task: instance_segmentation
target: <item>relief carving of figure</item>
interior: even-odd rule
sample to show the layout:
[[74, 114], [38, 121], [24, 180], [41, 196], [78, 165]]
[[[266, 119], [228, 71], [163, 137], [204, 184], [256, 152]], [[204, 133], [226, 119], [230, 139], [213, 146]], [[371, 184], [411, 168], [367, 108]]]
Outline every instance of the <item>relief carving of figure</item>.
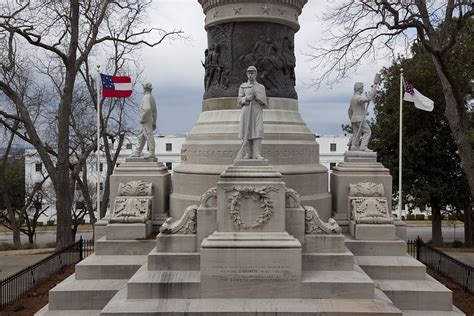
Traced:
[[256, 67], [250, 66], [247, 70], [248, 81], [242, 84], [239, 89], [238, 98], [238, 103], [242, 108], [240, 121], [239, 138], [242, 139], [242, 146], [237, 156], [237, 159], [264, 159], [261, 155], [261, 144], [264, 132], [263, 129], [263, 107], [267, 106], [267, 101], [265, 87], [256, 81], [257, 73]]
[[155, 143], [153, 131], [156, 129], [157, 111], [156, 103], [154, 98], [151, 93], [152, 89], [152, 83], [147, 83], [143, 85], [144, 92], [144, 96], [142, 102], [140, 106], [140, 121], [139, 121], [141, 128], [138, 137], [138, 146], [135, 151], [130, 157], [138, 157], [142, 156], [142, 151], [146, 143], [148, 147], [148, 153], [145, 158], [155, 158]]

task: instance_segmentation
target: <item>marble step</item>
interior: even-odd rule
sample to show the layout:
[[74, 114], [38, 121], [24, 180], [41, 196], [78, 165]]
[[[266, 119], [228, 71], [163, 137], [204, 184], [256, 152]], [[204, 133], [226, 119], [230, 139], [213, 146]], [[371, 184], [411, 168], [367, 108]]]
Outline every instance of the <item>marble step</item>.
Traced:
[[407, 254], [407, 249], [406, 242], [400, 239], [396, 240], [388, 240], [384, 241], [374, 240], [356, 240], [349, 236], [346, 236], [345, 244], [348, 249], [356, 256], [403, 256]]
[[36, 313], [33, 315], [38, 316], [62, 316], [66, 315], [77, 316], [100, 316], [100, 314], [101, 310], [49, 310], [49, 304], [47, 304], [40, 310]]
[[350, 316], [402, 316], [401, 311], [393, 305], [382, 300], [374, 299], [266, 299], [259, 298], [255, 299], [127, 299], [127, 290], [123, 289], [117, 293], [107, 305], [101, 310], [101, 316], [153, 316], [184, 315], [203, 316], [207, 315], [218, 316], [248, 316], [252, 315], [267, 316], [295, 316], [299, 315]]
[[375, 287], [374, 283], [365, 273], [357, 271], [303, 271], [301, 290], [301, 298], [330, 299], [373, 299]]
[[372, 279], [418, 280], [425, 280], [426, 266], [409, 255], [405, 255], [403, 256], [355, 256], [355, 263], [361, 267]]
[[200, 253], [169, 253], [157, 252], [155, 247], [148, 256], [148, 269], [151, 270], [200, 270]]
[[142, 265], [146, 263], [147, 257], [146, 255], [99, 255], [93, 254], [77, 264], [75, 270], [77, 280], [92, 279], [129, 279]]
[[353, 270], [354, 266], [354, 255], [350, 252], [344, 252], [340, 253], [303, 253], [302, 258], [302, 267], [304, 271], [315, 270], [344, 270], [348, 271]]
[[49, 291], [49, 310], [95, 310], [103, 308], [106, 304], [118, 291], [126, 286], [127, 280], [122, 279], [116, 280], [75, 280], [75, 274], [73, 274], [55, 287]]
[[452, 311], [452, 292], [446, 287], [427, 275], [426, 280], [375, 280], [376, 286], [382, 290], [392, 301], [398, 308], [405, 310], [420, 310], [443, 311]]
[[156, 244], [156, 240], [107, 240], [106, 237], [103, 237], [95, 241], [94, 250], [96, 255], [147, 255], [154, 248]]
[[130, 299], [170, 298], [196, 298], [200, 296], [200, 271], [193, 270], [185, 271], [178, 271], [170, 270], [164, 271], [152, 270], [148, 270], [145, 264], [129, 281], [127, 285], [128, 295]]

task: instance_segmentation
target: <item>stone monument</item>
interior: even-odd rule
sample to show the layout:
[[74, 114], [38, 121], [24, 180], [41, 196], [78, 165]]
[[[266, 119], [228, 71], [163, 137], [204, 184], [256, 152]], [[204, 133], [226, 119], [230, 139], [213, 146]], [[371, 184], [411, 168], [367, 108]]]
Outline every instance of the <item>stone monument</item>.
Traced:
[[[334, 200], [333, 207], [327, 188], [327, 170], [319, 164], [318, 145], [298, 113], [294, 80], [293, 37], [298, 28], [298, 17], [307, 0], [200, 0], [205, 12], [209, 44], [205, 60], [205, 90], [202, 115], [187, 138], [182, 154], [184, 163], [175, 171], [170, 217], [164, 220], [156, 240], [144, 239], [129, 233], [122, 235], [123, 240], [109, 238], [109, 232], [95, 242], [95, 254], [77, 264], [76, 273], [50, 291], [49, 304], [38, 315], [99, 315], [103, 316], [152, 315], [410, 315], [461, 315], [452, 305], [452, 296], [449, 290], [426, 275], [424, 266], [406, 253], [406, 243], [397, 237], [388, 202], [391, 198], [391, 177], [387, 169], [377, 162], [375, 152], [348, 150], [344, 162], [336, 167], [331, 176], [331, 192]], [[153, 172], [162, 166], [155, 160], [131, 157], [117, 169], [112, 178], [115, 206], [106, 226], [140, 224], [167, 214], [154, 207], [169, 197], [169, 175]], [[237, 137], [240, 125], [241, 105], [248, 108], [256, 103], [267, 104], [262, 114], [265, 131], [262, 154], [266, 159], [259, 159], [258, 149], [245, 159], [234, 158], [242, 145]], [[258, 81], [265, 87], [267, 100], [253, 81], [255, 95], [250, 90], [238, 92], [246, 70], [250, 69], [249, 80], [257, 74], [250, 65], [258, 69]], [[252, 148], [258, 137], [251, 136]], [[243, 88], [251, 85], [252, 79]]]
[[314, 135], [305, 124], [298, 110], [298, 98], [295, 88], [295, 72], [294, 37], [299, 28], [298, 19], [307, 0], [232, 1], [228, 0], [199, 0], [205, 15], [205, 28], [207, 32], [208, 46], [203, 59], [204, 75], [204, 92], [201, 113], [195, 125], [188, 134], [182, 148], [181, 164], [173, 170], [173, 192], [170, 198], [170, 215], [174, 218], [179, 218], [188, 206], [198, 204], [200, 198], [208, 188], [216, 186], [220, 174], [231, 165], [242, 147], [242, 143], [238, 136], [240, 128], [240, 118], [242, 107], [237, 100], [240, 86], [246, 79], [246, 71], [249, 66], [255, 66], [258, 71], [256, 81], [265, 87], [267, 99], [263, 112], [264, 137], [262, 141], [261, 154], [281, 174], [287, 186], [296, 190], [306, 204], [317, 208], [322, 219], [327, 220], [331, 215], [331, 197], [328, 191], [327, 169], [319, 163], [319, 148]]

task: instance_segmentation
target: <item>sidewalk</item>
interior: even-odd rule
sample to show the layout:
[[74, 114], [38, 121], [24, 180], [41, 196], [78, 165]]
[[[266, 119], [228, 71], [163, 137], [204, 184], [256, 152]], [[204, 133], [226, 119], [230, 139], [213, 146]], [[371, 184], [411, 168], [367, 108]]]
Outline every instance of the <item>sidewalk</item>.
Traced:
[[22, 250], [0, 251], [0, 279], [3, 279], [23, 269], [28, 266], [32, 265], [53, 253], [55, 248], [43, 248], [41, 249], [28, 249]]

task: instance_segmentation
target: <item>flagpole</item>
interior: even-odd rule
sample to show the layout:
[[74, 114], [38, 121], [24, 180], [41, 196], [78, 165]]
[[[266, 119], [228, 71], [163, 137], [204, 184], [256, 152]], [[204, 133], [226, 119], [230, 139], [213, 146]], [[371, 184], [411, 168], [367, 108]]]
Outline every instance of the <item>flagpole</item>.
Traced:
[[97, 181], [96, 186], [96, 199], [97, 211], [97, 215], [100, 219], [100, 162], [100, 114], [101, 92], [101, 88], [100, 65], [97, 65], [97, 121], [97, 148], [96, 153], [97, 157], [96, 168]]
[[400, 112], [399, 133], [399, 187], [399, 198], [398, 211], [400, 218], [402, 215], [402, 131], [403, 109], [403, 68], [401, 68], [400, 71], [400, 107], [399, 114]]

